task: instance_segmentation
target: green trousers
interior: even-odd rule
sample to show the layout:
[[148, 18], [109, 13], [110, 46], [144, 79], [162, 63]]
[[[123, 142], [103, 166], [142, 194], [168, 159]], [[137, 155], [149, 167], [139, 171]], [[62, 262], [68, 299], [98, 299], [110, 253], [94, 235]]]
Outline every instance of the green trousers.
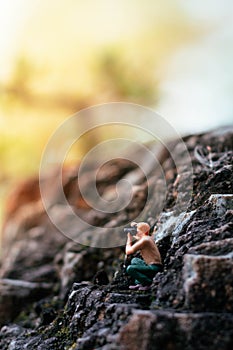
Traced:
[[153, 279], [157, 272], [161, 271], [162, 267], [163, 266], [157, 265], [148, 265], [141, 259], [137, 258], [133, 258], [130, 265], [127, 267], [126, 271], [134, 280], [135, 284], [139, 284], [147, 285], [151, 284]]

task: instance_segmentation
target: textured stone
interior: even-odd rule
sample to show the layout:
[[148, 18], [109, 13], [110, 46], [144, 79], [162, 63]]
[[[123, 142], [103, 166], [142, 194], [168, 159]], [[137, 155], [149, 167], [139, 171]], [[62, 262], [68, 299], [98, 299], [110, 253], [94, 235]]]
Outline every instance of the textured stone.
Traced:
[[[120, 350], [141, 350], [176, 349], [180, 350], [184, 349], [193, 350], [199, 349], [224, 350], [230, 349], [232, 345], [233, 328], [233, 317], [231, 314], [199, 313], [192, 314], [186, 313], [176, 313], [169, 311], [135, 311], [127, 324], [121, 328], [118, 340]], [[223, 329], [227, 330], [226, 334]]]
[[233, 210], [233, 194], [215, 194], [210, 196], [209, 201], [212, 205], [214, 209], [216, 212], [217, 216], [221, 216], [221, 215], [225, 214], [226, 211], [230, 209], [231, 210]]
[[22, 308], [22, 304], [24, 308], [29, 304], [38, 299], [42, 298], [51, 293], [52, 289], [52, 284], [44, 283], [35, 283], [17, 280], [1, 279], [0, 282], [0, 325], [3, 325], [4, 323], [12, 321]]
[[231, 253], [225, 256], [217, 256], [195, 255], [187, 254], [184, 258], [183, 278], [184, 280], [185, 306], [190, 309], [196, 311], [204, 311], [233, 312], [233, 263], [232, 259], [233, 255], [233, 250]]
[[120, 333], [120, 343], [122, 344], [122, 348], [125, 350], [149, 349], [150, 345], [152, 331], [156, 323], [156, 316], [152, 312], [148, 311], [135, 311], [130, 319], [128, 324], [124, 326]]
[[189, 254], [196, 255], [200, 254], [203, 255], [218, 256], [222, 256], [222, 255], [231, 257], [233, 253], [233, 238], [227, 238], [229, 239], [220, 240], [204, 243], [201, 244], [194, 247], [191, 247], [188, 251]]
[[159, 218], [158, 228], [157, 229], [155, 235], [155, 241], [158, 243], [163, 239], [167, 237], [173, 237], [174, 242], [177, 236], [178, 237], [184, 226], [185, 225], [190, 221], [193, 215], [196, 211], [194, 210], [195, 211], [187, 212], [183, 212], [177, 216], [175, 212], [167, 212], [162, 214]]

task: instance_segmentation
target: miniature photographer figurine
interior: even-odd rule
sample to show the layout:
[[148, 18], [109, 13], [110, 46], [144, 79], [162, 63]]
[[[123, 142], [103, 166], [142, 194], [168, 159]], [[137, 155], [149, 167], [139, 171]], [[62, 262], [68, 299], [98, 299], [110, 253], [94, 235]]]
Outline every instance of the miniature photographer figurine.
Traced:
[[[130, 289], [135, 290], [139, 290], [144, 291], [149, 290], [153, 279], [157, 272], [161, 271], [162, 269], [161, 257], [157, 246], [153, 238], [149, 235], [150, 227], [147, 223], [142, 222], [138, 223], [133, 222], [131, 225], [133, 230], [129, 229], [125, 229], [125, 232], [127, 232], [126, 255], [134, 254], [134, 253], [139, 251], [143, 259], [135, 258], [132, 259], [131, 264], [127, 267], [126, 272], [135, 280], [135, 284], [129, 287]], [[136, 238], [136, 243], [133, 244], [133, 238]], [[131, 233], [132, 231], [136, 233], [134, 237]]]

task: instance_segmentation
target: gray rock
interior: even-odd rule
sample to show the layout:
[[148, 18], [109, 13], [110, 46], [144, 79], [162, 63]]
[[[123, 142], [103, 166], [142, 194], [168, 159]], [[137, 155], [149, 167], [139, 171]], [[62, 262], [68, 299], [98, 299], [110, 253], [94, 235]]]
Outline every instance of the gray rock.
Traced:
[[213, 194], [215, 195], [211, 195], [209, 199], [209, 203], [213, 206], [213, 208], [216, 212], [216, 213], [220, 218], [227, 210], [231, 209], [232, 211], [233, 207], [233, 194]]
[[158, 243], [166, 237], [172, 237], [172, 241], [175, 242], [177, 237], [178, 237], [184, 226], [189, 222], [196, 211], [197, 210], [194, 210], [190, 212], [183, 212], [181, 213], [177, 216], [175, 212], [170, 212], [162, 213], [159, 218], [158, 228], [156, 231], [155, 235], [155, 239], [156, 243]]
[[0, 325], [2, 325], [13, 320], [21, 310], [34, 301], [38, 300], [44, 297], [52, 292], [52, 285], [47, 283], [35, 283], [17, 280], [1, 279], [0, 282]]
[[[144, 350], [171, 349], [183, 349], [194, 350], [198, 349], [202, 350], [207, 348], [212, 350], [225, 349], [231, 349], [233, 332], [233, 316], [230, 314], [227, 315], [215, 313], [179, 313], [168, 311], [139, 311], [135, 310], [132, 315], [127, 324], [122, 327], [119, 333], [118, 344], [120, 349], [125, 350]], [[225, 328], [227, 331], [227, 335], [221, 330]]]
[[184, 257], [183, 277], [184, 281], [185, 305], [189, 310], [198, 311], [233, 312], [233, 263], [232, 258], [233, 254], [229, 255], [218, 256], [196, 255], [186, 254]]
[[204, 243], [203, 243], [194, 247], [191, 247], [188, 251], [189, 254], [196, 255], [201, 255], [220, 256], [231, 257], [231, 256], [233, 252], [233, 238], [229, 238], [227, 239], [220, 240]]

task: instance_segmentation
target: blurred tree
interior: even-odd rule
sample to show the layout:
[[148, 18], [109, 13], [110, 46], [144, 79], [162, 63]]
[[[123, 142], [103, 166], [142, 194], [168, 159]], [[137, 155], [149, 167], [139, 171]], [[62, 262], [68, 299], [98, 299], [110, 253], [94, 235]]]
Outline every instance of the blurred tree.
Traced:
[[31, 91], [30, 84], [31, 84], [34, 77], [34, 74], [35, 70], [31, 61], [28, 57], [22, 56], [21, 56], [16, 59], [12, 74], [8, 82], [5, 86], [5, 93], [11, 97], [25, 101], [29, 100], [32, 94]]
[[95, 57], [95, 64], [94, 62], [98, 83], [98, 87], [102, 95], [106, 95], [108, 99], [138, 103], [149, 105], [157, 103], [159, 93], [158, 88], [159, 83], [155, 79], [152, 73], [153, 69], [152, 67], [146, 67], [145, 57], [141, 57], [140, 64], [136, 65], [137, 60], [130, 62], [130, 58], [125, 51], [118, 47], [111, 47], [107, 46], [102, 50], [100, 54]]

